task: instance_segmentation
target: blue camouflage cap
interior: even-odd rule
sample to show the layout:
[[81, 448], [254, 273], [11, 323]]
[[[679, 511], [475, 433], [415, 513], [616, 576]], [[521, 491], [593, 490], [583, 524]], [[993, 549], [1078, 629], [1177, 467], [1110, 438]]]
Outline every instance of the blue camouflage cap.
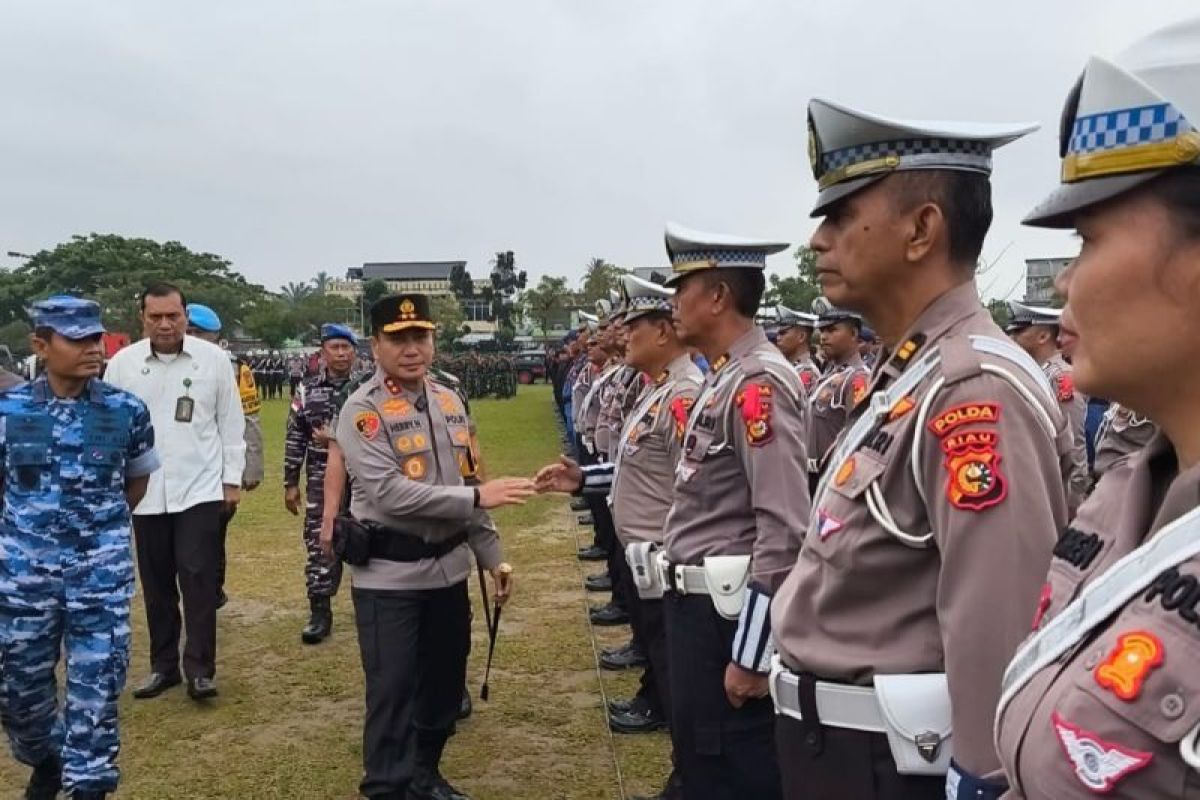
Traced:
[[28, 312], [35, 328], [48, 328], [69, 339], [78, 340], [104, 333], [105, 329], [101, 321], [100, 305], [94, 301], [63, 295], [56, 295], [32, 304]]
[[212, 333], [220, 332], [222, 326], [221, 320], [214, 310], [207, 306], [197, 303], [189, 303], [186, 308], [189, 325], [201, 330]]
[[356, 346], [357, 344], [357, 339], [353, 332], [347, 327], [343, 325], [334, 323], [322, 324], [320, 331], [320, 339], [322, 343], [332, 339], [343, 339]]

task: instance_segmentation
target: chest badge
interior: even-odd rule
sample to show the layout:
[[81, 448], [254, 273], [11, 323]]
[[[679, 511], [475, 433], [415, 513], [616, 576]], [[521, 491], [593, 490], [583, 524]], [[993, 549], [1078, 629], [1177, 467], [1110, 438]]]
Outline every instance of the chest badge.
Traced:
[[1057, 711], [1052, 714], [1052, 722], [1057, 736], [1074, 769], [1075, 776], [1082, 784], [1093, 792], [1108, 793], [1126, 776], [1147, 766], [1152, 760], [1153, 754], [1134, 750], [1108, 741], [1067, 721]]
[[855, 458], [852, 456], [845, 460], [838, 469], [834, 479], [835, 485], [839, 487], [845, 484], [851, 478], [855, 471], [856, 465]]
[[1110, 691], [1122, 700], [1131, 701], [1138, 698], [1148, 674], [1163, 663], [1164, 651], [1162, 643], [1154, 634], [1143, 631], [1132, 631], [1121, 635], [1111, 653], [1095, 670], [1095, 680], [1101, 687]]

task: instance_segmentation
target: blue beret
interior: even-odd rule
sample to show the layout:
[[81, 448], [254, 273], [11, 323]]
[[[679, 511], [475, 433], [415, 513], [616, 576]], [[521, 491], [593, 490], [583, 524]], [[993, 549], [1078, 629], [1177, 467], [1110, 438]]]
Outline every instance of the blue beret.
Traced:
[[877, 337], [873, 329], [864, 325], [860, 331], [859, 337], [862, 341], [869, 342], [874, 342]]
[[67, 338], [77, 340], [104, 333], [99, 304], [93, 301], [64, 295], [56, 295], [32, 304], [28, 312], [35, 328], [46, 327]]
[[214, 310], [207, 306], [196, 303], [189, 303], [186, 308], [189, 325], [207, 332], [215, 333], [221, 331], [222, 325], [219, 317]]
[[332, 339], [343, 339], [356, 346], [357, 344], [357, 339], [353, 332], [347, 327], [340, 324], [328, 323], [321, 326], [320, 333], [320, 339], [322, 343]]

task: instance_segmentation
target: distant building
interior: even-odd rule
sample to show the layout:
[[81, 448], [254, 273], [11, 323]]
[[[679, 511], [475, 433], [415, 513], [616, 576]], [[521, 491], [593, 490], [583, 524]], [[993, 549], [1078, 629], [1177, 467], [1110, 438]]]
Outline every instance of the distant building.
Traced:
[[1025, 300], [1033, 304], [1049, 305], [1056, 299], [1054, 284], [1056, 277], [1071, 264], [1074, 258], [1062, 257], [1044, 258], [1026, 259]]
[[[359, 267], [348, 267], [345, 279], [335, 279], [330, 282], [327, 292], [356, 300], [362, 296], [364, 285], [373, 280], [382, 280], [391, 292], [414, 292], [433, 296], [453, 294], [450, 285], [450, 274], [456, 266], [466, 266], [467, 261], [431, 261], [427, 262], [368, 262]], [[495, 332], [495, 321], [491, 314], [490, 304], [482, 298], [483, 289], [491, 286], [490, 279], [473, 279], [476, 296], [460, 302], [467, 324], [474, 334], [491, 334]]]

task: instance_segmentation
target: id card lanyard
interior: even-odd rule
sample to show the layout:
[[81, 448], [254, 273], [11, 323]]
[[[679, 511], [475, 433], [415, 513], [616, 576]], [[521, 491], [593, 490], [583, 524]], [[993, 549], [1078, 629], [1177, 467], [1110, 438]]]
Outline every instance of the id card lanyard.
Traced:
[[194, 407], [194, 399], [190, 397], [190, 389], [192, 382], [190, 378], [184, 378], [182, 382], [184, 389], [184, 395], [177, 398], [174, 417], [175, 421], [179, 422], [188, 423], [192, 422]]

